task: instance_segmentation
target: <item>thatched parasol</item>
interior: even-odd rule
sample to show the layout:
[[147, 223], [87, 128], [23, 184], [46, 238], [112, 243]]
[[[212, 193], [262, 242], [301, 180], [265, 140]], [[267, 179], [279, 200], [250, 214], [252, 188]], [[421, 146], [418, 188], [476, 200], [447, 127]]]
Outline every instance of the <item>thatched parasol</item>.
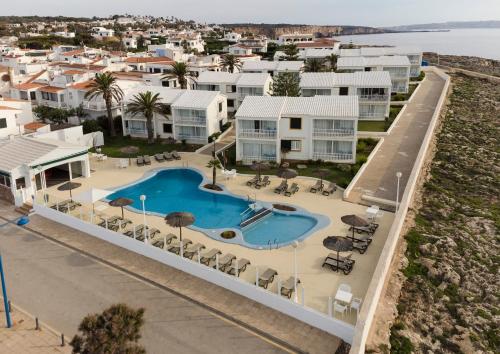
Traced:
[[314, 169], [313, 173], [319, 177], [321, 182], [321, 185], [323, 185], [323, 180], [330, 174], [330, 170], [324, 168]]
[[120, 148], [120, 152], [125, 153], [123, 154], [128, 154], [129, 159], [129, 163], [131, 166], [131, 155], [136, 153], [139, 152], [139, 148], [136, 146], [128, 145], [130, 146], [127, 146]]
[[69, 190], [70, 194], [70, 198], [72, 201], [72, 190], [77, 188], [81, 186], [81, 183], [74, 182], [70, 181], [67, 182], [61, 185], [57, 188], [60, 191], [64, 191]]
[[257, 171], [258, 171], [258, 177], [260, 181], [261, 175], [261, 170], [264, 169], [269, 168], [269, 163], [264, 161], [253, 161], [252, 165], [250, 167], [252, 170]]
[[133, 204], [133, 200], [129, 199], [130, 198], [119, 197], [109, 202], [109, 205], [112, 206], [117, 207], [121, 207], [122, 217], [123, 220], [124, 218], [124, 206], [127, 206]]
[[286, 180], [291, 179], [292, 179], [298, 176], [298, 172], [296, 170], [287, 168], [286, 169], [282, 169], [278, 170], [277, 175], [278, 177], [283, 178]]
[[362, 218], [358, 216], [352, 214], [350, 215], [345, 215], [341, 217], [342, 222], [352, 227], [352, 239], [354, 239], [354, 231], [355, 233], [354, 227], [364, 227], [369, 225], [369, 222]]
[[191, 225], [195, 222], [195, 218], [194, 215], [188, 212], [173, 212], [168, 214], [165, 218], [167, 224], [172, 227], [178, 227], [180, 230], [180, 236], [179, 241], [182, 241], [182, 227], [190, 226]]
[[353, 242], [350, 240], [344, 237], [336, 236], [329, 236], [323, 240], [323, 245], [327, 248], [329, 249], [337, 252], [337, 261], [338, 263], [340, 259], [339, 257], [339, 253], [342, 252], [351, 251], [353, 248]]

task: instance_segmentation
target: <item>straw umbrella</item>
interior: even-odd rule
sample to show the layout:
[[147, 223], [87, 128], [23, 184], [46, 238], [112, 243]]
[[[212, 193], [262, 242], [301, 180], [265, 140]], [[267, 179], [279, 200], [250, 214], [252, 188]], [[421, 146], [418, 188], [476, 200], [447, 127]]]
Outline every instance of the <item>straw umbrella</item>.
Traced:
[[74, 182], [70, 181], [69, 181], [56, 188], [60, 191], [64, 191], [69, 190], [70, 194], [70, 198], [72, 201], [72, 190], [77, 188], [81, 186], [81, 183]]
[[190, 225], [194, 224], [195, 220], [195, 219], [194, 215], [188, 212], [173, 212], [168, 214], [165, 218], [166, 223], [170, 226], [173, 227], [178, 227], [180, 231], [180, 235], [179, 239], [182, 243], [182, 227], [190, 226]]
[[127, 154], [128, 154], [129, 159], [129, 163], [131, 166], [131, 156], [132, 154], [136, 154], [139, 150], [140, 149], [136, 146], [128, 145], [130, 146], [126, 146], [120, 149], [120, 152]]
[[350, 215], [345, 215], [341, 217], [342, 222], [352, 227], [352, 238], [354, 241], [354, 231], [355, 233], [354, 227], [364, 227], [369, 225], [368, 221], [358, 216], [352, 214]]
[[320, 169], [315, 169], [313, 172], [318, 176], [320, 177], [321, 185], [323, 185], [323, 180], [330, 174], [330, 170], [323, 168], [318, 168]]
[[286, 180], [291, 179], [292, 179], [298, 176], [298, 172], [296, 170], [287, 168], [286, 169], [282, 169], [278, 170], [277, 175], [278, 177], [283, 178]]
[[122, 219], [124, 219], [124, 206], [127, 206], [133, 204], [133, 200], [129, 199], [130, 198], [119, 197], [109, 202], [109, 205], [112, 206], [117, 207], [121, 207]]
[[344, 237], [336, 236], [327, 236], [323, 241], [323, 245], [327, 248], [329, 249], [337, 252], [337, 262], [341, 261], [340, 260], [340, 256], [339, 253], [342, 252], [351, 251], [353, 248], [353, 242], [350, 240]]
[[269, 167], [269, 165], [267, 162], [257, 161], [253, 161], [252, 165], [250, 167], [252, 170], [257, 171], [258, 171], [258, 178], [260, 181], [261, 175], [261, 170]]

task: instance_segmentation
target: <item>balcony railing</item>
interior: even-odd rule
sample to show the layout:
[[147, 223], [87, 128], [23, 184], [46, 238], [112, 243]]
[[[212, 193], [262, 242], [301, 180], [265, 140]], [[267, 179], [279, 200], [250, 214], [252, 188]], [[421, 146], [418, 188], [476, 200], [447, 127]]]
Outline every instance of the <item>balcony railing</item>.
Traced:
[[129, 134], [144, 135], [148, 134], [146, 133], [148, 132], [144, 129], [136, 128], [128, 128], [128, 130]]
[[177, 139], [180, 140], [185, 140], [183, 139], [189, 140], [206, 141], [208, 137], [204, 136], [185, 134], [177, 134]]
[[[83, 101], [82, 104], [82, 108], [89, 110], [98, 111], [105, 111], [107, 110], [106, 103], [103, 101]], [[120, 105], [115, 102], [113, 102], [112, 107], [113, 109], [119, 107]]]
[[185, 117], [183, 118], [176, 118], [175, 123], [179, 124], [180, 125], [198, 125], [205, 126], [206, 124], [206, 120], [205, 118]]
[[277, 131], [275, 130], [267, 130], [245, 129], [240, 129], [238, 133], [238, 136], [244, 138], [252, 138], [271, 139], [275, 139], [277, 136]]
[[68, 106], [67, 103], [63, 102], [49, 100], [41, 99], [39, 104], [42, 105], [54, 108], [65, 108]]
[[385, 112], [360, 112], [360, 119], [384, 119], [385, 117]]
[[314, 129], [313, 132], [313, 136], [316, 137], [331, 137], [350, 136], [354, 136], [355, 131], [352, 129]]
[[388, 101], [389, 97], [390, 96], [386, 94], [384, 95], [358, 95], [359, 100], [368, 101], [372, 101], [381, 102]]
[[316, 160], [333, 161], [348, 161], [353, 160], [353, 154], [345, 153], [322, 153], [314, 152], [312, 157]]
[[242, 161], [246, 162], [261, 161], [276, 161], [276, 155], [262, 155], [258, 156], [244, 156], [242, 157]]

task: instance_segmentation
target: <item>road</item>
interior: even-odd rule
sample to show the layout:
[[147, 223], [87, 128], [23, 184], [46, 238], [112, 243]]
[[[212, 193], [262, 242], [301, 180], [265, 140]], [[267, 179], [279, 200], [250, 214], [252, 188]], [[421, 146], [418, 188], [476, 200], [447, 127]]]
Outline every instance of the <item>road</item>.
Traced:
[[141, 342], [149, 353], [285, 353], [284, 349], [269, 341], [217, 315], [202, 307], [166, 290], [154, 286], [86, 256], [48, 240], [32, 232], [4, 222], [0, 218], [0, 248], [4, 261], [8, 291], [11, 301], [70, 338], [75, 334], [79, 323], [86, 314], [99, 312], [113, 304], [122, 302], [136, 308], [143, 306], [146, 310]]

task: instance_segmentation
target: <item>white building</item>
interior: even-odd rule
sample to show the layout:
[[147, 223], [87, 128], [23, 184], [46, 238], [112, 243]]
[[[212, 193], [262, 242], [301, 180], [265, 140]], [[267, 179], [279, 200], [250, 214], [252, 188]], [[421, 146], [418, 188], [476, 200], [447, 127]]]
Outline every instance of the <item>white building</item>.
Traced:
[[243, 65], [241, 71], [245, 73], [267, 73], [273, 76], [282, 72], [300, 73], [305, 63], [301, 61], [265, 61], [249, 61], [243, 62]]
[[283, 34], [278, 37], [277, 42], [280, 45], [284, 45], [301, 43], [306, 42], [313, 42], [314, 40], [314, 35], [312, 34], [305, 34], [295, 33], [293, 34]]
[[337, 67], [338, 71], [348, 72], [369, 71], [388, 71], [391, 77], [392, 85], [392, 91], [398, 93], [407, 93], [409, 88], [410, 72], [410, 68], [411, 64], [407, 56], [382, 56], [380, 57], [340, 57], [337, 62]]
[[323, 96], [357, 96], [359, 101], [359, 120], [383, 120], [390, 115], [391, 80], [390, 75], [387, 71], [376, 71], [372, 72], [338, 73], [329, 72], [311, 73], [302, 73], [300, 83], [302, 97]]
[[227, 108], [228, 112], [235, 112], [241, 104], [246, 96], [257, 96], [270, 95], [272, 80], [269, 74], [257, 73], [241, 73], [213, 72], [207, 71], [201, 73], [197, 80], [197, 84], [196, 86], [198, 90], [214, 91], [218, 91], [227, 97]]
[[[326, 48], [324, 49], [309, 48], [299, 51], [298, 56], [298, 60], [302, 60], [305, 61], [309, 59], [320, 59], [320, 60], [324, 59], [332, 54], [337, 55], [339, 54], [339, 50]], [[274, 56], [274, 60], [283, 60], [286, 56], [285, 52], [280, 51], [276, 51]]]
[[390, 56], [394, 55], [399, 56], [407, 56], [411, 64], [410, 71], [410, 77], [419, 77], [421, 70], [422, 54], [422, 50], [416, 47], [399, 46], [397, 47], [363, 47], [355, 49], [342, 49], [340, 52], [340, 56], [345, 57], [353, 57], [362, 56], [367, 57], [386, 56]]
[[138, 42], [136, 38], [131, 36], [129, 37], [124, 37], [122, 40], [123, 45], [128, 49], [137, 49], [138, 46]]
[[252, 52], [252, 48], [241, 44], [235, 44], [224, 48], [224, 51], [236, 56], [249, 56], [253, 54]]
[[109, 29], [102, 27], [93, 27], [91, 30], [92, 33], [91, 33], [94, 38], [99, 39], [106, 39], [114, 36], [114, 31], [113, 29]]
[[227, 32], [226, 34], [225, 32], [223, 39], [224, 41], [233, 42], [237, 42], [242, 38], [241, 34], [234, 32]]
[[249, 164], [255, 161], [272, 161], [279, 162], [283, 159], [298, 160], [321, 160], [342, 163], [354, 163], [356, 158], [357, 128], [359, 109], [358, 97], [353, 95], [344, 97], [334, 96], [299, 97], [262, 97], [252, 96], [246, 97], [236, 114], [236, 160], [244, 164]]
[[[159, 87], [145, 86], [133, 92], [130, 92], [125, 99], [125, 103], [130, 101], [136, 93], [148, 91], [160, 94], [161, 102], [169, 106], [170, 113], [165, 117], [157, 114], [154, 115], [154, 120], [153, 125], [155, 137], [166, 138], [173, 138], [177, 140], [185, 140], [189, 143], [202, 144], [206, 144], [210, 135], [220, 131], [222, 125], [226, 123], [227, 119], [227, 111], [226, 98], [218, 92], [187, 90], [178, 90]], [[128, 113], [124, 113], [122, 118], [124, 135], [129, 135], [134, 137], [147, 138], [146, 118], [140, 115], [133, 116]]]
[[258, 53], [262, 54], [267, 52], [268, 42], [267, 38], [263, 36], [258, 36], [254, 37], [251, 37], [243, 38], [238, 41], [238, 44], [240, 44], [252, 49], [253, 54], [254, 53]]

